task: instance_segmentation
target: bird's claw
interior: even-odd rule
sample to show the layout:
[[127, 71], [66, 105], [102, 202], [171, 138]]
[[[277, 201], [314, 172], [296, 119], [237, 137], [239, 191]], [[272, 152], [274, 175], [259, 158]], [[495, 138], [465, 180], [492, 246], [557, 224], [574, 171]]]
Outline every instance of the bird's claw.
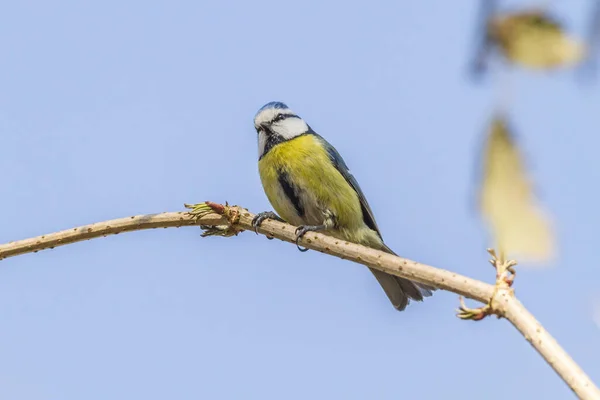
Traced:
[[265, 212], [261, 212], [256, 215], [253, 219], [251, 223], [254, 228], [256, 234], [258, 234], [258, 229], [262, 222], [267, 219], [271, 219], [276, 220], [280, 222], [285, 222], [285, 221], [272, 211], [267, 211]]
[[295, 243], [297, 247], [301, 252], [305, 252], [308, 251], [308, 248], [301, 248], [299, 244], [299, 241], [306, 233], [319, 231], [327, 228], [326, 225], [315, 225], [317, 226], [309, 225], [305, 225], [307, 226], [301, 225], [303, 226], [298, 226], [296, 230], [295, 229], [296, 238]]
[[295, 231], [296, 236], [295, 243], [299, 251], [304, 252], [308, 251], [308, 248], [304, 248], [300, 247], [299, 242], [299, 241], [306, 233], [310, 231], [309, 227], [307, 226], [299, 226]]

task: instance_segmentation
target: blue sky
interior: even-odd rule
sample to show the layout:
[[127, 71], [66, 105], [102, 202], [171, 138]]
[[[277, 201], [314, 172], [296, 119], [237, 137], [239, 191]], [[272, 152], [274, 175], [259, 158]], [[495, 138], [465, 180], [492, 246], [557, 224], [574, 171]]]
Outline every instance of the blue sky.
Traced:
[[[284, 101], [341, 152], [366, 193], [388, 245], [403, 256], [491, 282], [494, 273], [487, 263], [487, 234], [472, 207], [476, 158], [497, 94], [493, 78], [474, 86], [465, 77], [466, 60], [471, 54], [476, 3], [375, 1], [370, 3], [245, 1], [89, 2], [60, 0], [7, 2], [0, 7], [0, 112], [2, 191], [0, 198], [0, 243], [127, 215], [181, 210], [184, 202], [228, 201], [256, 212], [270, 209], [258, 178], [256, 135], [251, 121], [257, 109], [270, 100]], [[0, 263], [0, 397], [15, 400], [135, 399], [329, 399], [466, 398], [563, 399], [572, 396], [566, 386], [506, 321], [462, 322], [454, 316], [458, 296], [444, 291], [402, 313], [395, 312], [367, 268], [314, 252], [300, 253], [292, 245], [247, 233], [231, 239], [201, 238], [197, 228], [134, 232], [5, 260]], [[553, 214], [560, 242], [559, 257], [548, 270], [520, 268], [515, 288], [522, 301], [596, 381], [600, 381], [600, 332], [592, 320], [592, 302], [599, 297], [600, 268], [596, 265], [600, 193], [598, 85], [582, 89], [568, 72], [542, 75], [514, 72], [511, 117], [545, 208]], [[557, 3], [557, 9], [578, 33], [585, 29], [587, 1]]]

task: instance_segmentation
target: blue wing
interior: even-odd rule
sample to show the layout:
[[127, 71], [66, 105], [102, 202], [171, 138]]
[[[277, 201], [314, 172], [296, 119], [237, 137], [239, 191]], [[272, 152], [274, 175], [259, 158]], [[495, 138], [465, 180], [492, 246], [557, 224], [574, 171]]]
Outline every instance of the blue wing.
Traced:
[[375, 220], [374, 215], [368, 203], [366, 198], [354, 176], [350, 172], [345, 162], [342, 157], [333, 146], [322, 137], [310, 129], [310, 133], [314, 135], [320, 139], [326, 149], [333, 164], [342, 175], [351, 187], [354, 189], [358, 196], [360, 203], [365, 224], [377, 233], [381, 239], [381, 234]]
[[[432, 292], [435, 288], [430, 286], [416, 283], [409, 280], [385, 273], [377, 270], [371, 269], [386, 294], [396, 309], [402, 311], [408, 304], [409, 298], [415, 300], [422, 301], [424, 297], [431, 296]], [[377, 233], [381, 239], [381, 234], [377, 225], [372, 211], [357, 181], [351, 173], [344, 160], [334, 147], [322, 137], [309, 128], [309, 134], [313, 134], [321, 140], [328, 153], [332, 163], [358, 195], [365, 224]], [[388, 246], [382, 243], [382, 250], [392, 254], [397, 255]]]

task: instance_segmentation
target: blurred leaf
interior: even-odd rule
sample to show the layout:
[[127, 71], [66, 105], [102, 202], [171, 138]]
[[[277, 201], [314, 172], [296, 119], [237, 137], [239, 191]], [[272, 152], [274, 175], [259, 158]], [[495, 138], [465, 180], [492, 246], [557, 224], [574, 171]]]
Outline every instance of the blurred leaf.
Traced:
[[480, 0], [480, 4], [476, 24], [476, 42], [475, 51], [471, 65], [471, 75], [475, 78], [480, 78], [487, 70], [487, 60], [493, 47], [494, 41], [488, 28], [488, 23], [497, 10], [497, 0]]
[[541, 70], [562, 67], [568, 67], [578, 63], [583, 59], [586, 53], [586, 47], [583, 42], [568, 35], [560, 23], [541, 10], [530, 10], [516, 13], [498, 14], [490, 19], [488, 27], [488, 33], [494, 42], [509, 61], [520, 66]]
[[588, 48], [585, 61], [581, 63], [580, 74], [580, 78], [595, 78], [598, 61], [598, 52], [600, 44], [600, 0], [595, 0], [591, 11], [587, 37], [587, 46]]
[[490, 227], [495, 246], [507, 257], [516, 258], [522, 261], [545, 262], [549, 261], [554, 257], [555, 245], [554, 235], [548, 219], [538, 205], [533, 193], [532, 184], [527, 176], [522, 158], [509, 130], [507, 121], [503, 117], [497, 116], [492, 121], [484, 152], [483, 177], [480, 190], [480, 204], [482, 215]]

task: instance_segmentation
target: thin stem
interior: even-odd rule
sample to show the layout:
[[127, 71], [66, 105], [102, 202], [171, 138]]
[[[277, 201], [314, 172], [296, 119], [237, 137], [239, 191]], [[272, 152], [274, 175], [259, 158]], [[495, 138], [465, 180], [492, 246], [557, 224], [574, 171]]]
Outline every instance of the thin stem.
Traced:
[[[530, 313], [522, 305], [514, 296], [512, 289], [506, 288], [495, 290], [494, 286], [453, 272], [437, 268], [355, 244], [317, 233], [309, 232], [300, 240], [300, 244], [311, 249], [353, 261], [381, 271], [437, 287], [485, 303], [495, 296], [490, 303], [494, 305], [495, 312], [510, 321], [569, 386], [579, 398], [587, 400], [600, 400], [600, 391], [591, 380]], [[239, 230], [255, 231], [252, 225], [253, 214], [244, 209], [233, 207], [228, 207], [236, 214], [234, 219], [215, 213], [207, 213], [197, 218], [193, 218], [182, 212], [172, 212], [148, 215], [141, 215], [112, 220], [79, 227], [0, 245], [0, 259], [38, 251], [103, 236], [137, 230], [200, 225], [213, 227], [217, 226], [232, 225], [234, 234]], [[256, 232], [294, 244], [296, 227], [273, 220], [265, 220]]]

